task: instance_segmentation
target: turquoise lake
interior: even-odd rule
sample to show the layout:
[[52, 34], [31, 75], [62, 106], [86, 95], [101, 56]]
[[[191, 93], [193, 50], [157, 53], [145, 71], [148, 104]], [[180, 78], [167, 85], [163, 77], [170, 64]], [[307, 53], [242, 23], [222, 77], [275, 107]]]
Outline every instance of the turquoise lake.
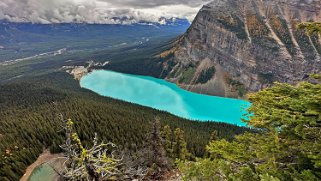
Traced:
[[44, 165], [41, 165], [34, 170], [33, 171], [31, 175], [28, 179], [28, 181], [50, 181], [55, 179], [56, 174], [54, 170], [51, 166], [47, 164], [42, 164]]
[[131, 75], [104, 70], [95, 70], [81, 79], [80, 82], [81, 87], [91, 90], [101, 95], [141, 105], [168, 112], [174, 115], [191, 120], [224, 122], [241, 126], [247, 125], [241, 121], [242, 116], [247, 112], [244, 110], [250, 106], [249, 102], [242, 100], [212, 96], [211, 96], [190, 92], [180, 88], [175, 84], [168, 82], [164, 80], [146, 76]]

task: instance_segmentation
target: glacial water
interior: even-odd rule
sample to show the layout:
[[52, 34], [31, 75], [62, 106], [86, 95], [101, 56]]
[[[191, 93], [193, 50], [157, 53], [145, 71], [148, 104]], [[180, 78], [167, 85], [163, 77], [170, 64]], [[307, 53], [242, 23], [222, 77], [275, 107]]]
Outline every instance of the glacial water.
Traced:
[[44, 164], [34, 169], [32, 173], [28, 179], [28, 181], [50, 181], [55, 179], [56, 174], [54, 170], [51, 166], [47, 164]]
[[161, 79], [145, 76], [132, 75], [103, 70], [97, 70], [81, 78], [80, 83], [81, 87], [91, 90], [101, 95], [141, 105], [168, 112], [174, 115], [191, 120], [224, 122], [241, 126], [245, 126], [241, 119], [246, 111], [245, 109], [249, 107], [250, 103], [246, 101], [235, 99], [204, 95], [191, 92], [182, 89], [174, 84]]

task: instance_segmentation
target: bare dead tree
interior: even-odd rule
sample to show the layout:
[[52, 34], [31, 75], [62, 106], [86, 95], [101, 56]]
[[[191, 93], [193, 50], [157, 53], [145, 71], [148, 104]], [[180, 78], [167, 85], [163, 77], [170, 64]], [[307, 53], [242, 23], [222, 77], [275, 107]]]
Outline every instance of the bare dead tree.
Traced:
[[64, 121], [64, 128], [66, 139], [65, 144], [60, 146], [64, 151], [64, 158], [67, 160], [63, 163], [65, 168], [62, 174], [65, 180], [85, 180], [92, 181], [115, 180], [131, 180], [134, 178], [142, 178], [145, 174], [144, 175], [145, 170], [141, 168], [136, 168], [128, 167], [128, 164], [123, 163], [123, 156], [117, 154], [117, 146], [111, 142], [107, 143], [98, 143], [97, 133], [93, 140], [93, 145], [90, 149], [86, 149], [82, 144], [80, 139], [77, 134], [74, 130], [74, 123], [69, 119]]

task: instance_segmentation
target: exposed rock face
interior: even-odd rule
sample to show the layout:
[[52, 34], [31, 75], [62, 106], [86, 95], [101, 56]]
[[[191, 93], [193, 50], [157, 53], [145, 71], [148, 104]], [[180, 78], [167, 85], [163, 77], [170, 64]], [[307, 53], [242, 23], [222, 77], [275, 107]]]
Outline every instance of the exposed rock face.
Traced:
[[[315, 72], [320, 72], [321, 68], [321, 39], [319, 35], [307, 36], [304, 31], [295, 29], [298, 22], [315, 21], [321, 22], [321, 0], [215, 0], [202, 8], [191, 26], [184, 36], [179, 39], [173, 49], [160, 55], [166, 58], [163, 64], [164, 70], [162, 76], [169, 80], [177, 83], [182, 87], [192, 91], [222, 96], [238, 97], [243, 94], [245, 90], [252, 91], [256, 91], [269, 85], [274, 81], [293, 83], [301, 80], [309, 74]], [[214, 70], [214, 73], [208, 72], [209, 69]], [[201, 76], [202, 81], [199, 81]], [[204, 81], [204, 78], [209, 80]]]

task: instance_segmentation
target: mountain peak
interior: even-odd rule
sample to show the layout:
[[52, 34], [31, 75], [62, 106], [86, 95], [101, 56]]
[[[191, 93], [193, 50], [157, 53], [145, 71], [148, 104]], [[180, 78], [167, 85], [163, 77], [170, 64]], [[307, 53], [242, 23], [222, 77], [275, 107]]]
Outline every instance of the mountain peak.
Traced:
[[[237, 1], [233, 0], [215, 0], [204, 6], [200, 11], [186, 34], [178, 40], [175, 46], [171, 51], [171, 56], [163, 63], [164, 71], [163, 76], [189, 90], [213, 95], [239, 97], [245, 90], [250, 91], [256, 91], [270, 85], [275, 81], [291, 83], [295, 83], [301, 80], [308, 74], [321, 71], [321, 39], [319, 35], [308, 36], [305, 32], [296, 28], [297, 24], [301, 22], [312, 21], [321, 21], [320, 1], [312, 0], [241, 0]], [[208, 74], [209, 70], [215, 70], [215, 74]], [[206, 78], [206, 80], [200, 81], [200, 77]]]

